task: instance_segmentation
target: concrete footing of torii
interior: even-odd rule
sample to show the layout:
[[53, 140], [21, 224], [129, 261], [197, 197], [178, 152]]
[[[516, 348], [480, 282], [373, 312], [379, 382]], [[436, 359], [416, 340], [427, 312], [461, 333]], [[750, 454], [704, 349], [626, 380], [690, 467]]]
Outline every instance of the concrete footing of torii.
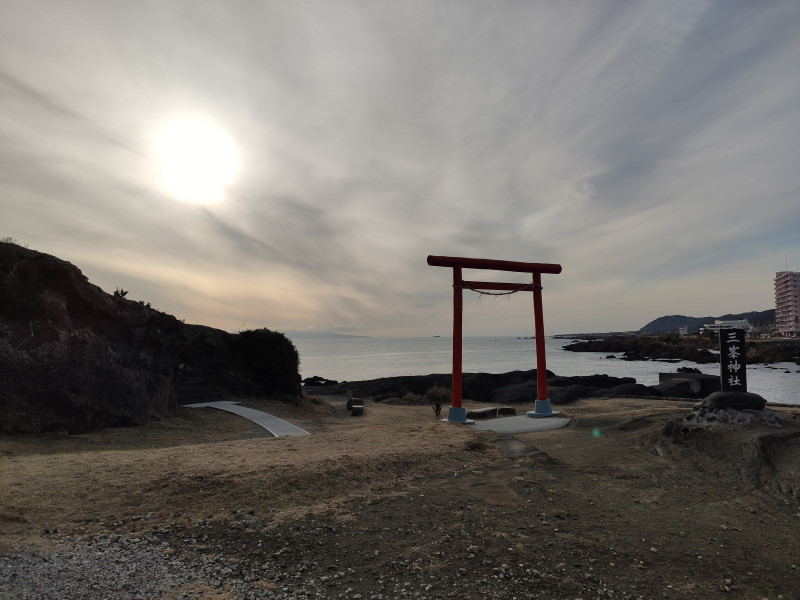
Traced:
[[448, 417], [442, 421], [467, 425], [475, 429], [493, 431], [499, 433], [521, 433], [550, 430], [566, 427], [569, 423], [570, 419], [557, 416], [558, 412], [552, 412], [550, 402], [537, 400], [534, 410], [520, 416], [503, 417], [481, 421], [466, 419], [466, 410], [462, 407], [449, 406]]

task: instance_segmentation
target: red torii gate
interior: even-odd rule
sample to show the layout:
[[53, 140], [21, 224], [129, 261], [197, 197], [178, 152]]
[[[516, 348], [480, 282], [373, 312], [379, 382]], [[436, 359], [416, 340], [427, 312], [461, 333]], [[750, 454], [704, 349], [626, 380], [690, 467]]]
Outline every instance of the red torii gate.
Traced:
[[[448, 413], [447, 421], [466, 423], [466, 410], [462, 407], [462, 321], [463, 303], [462, 290], [466, 288], [476, 291], [486, 290], [514, 292], [525, 291], [533, 291], [537, 373], [537, 396], [534, 410], [526, 413], [530, 417], [549, 417], [554, 415], [551, 404], [547, 396], [547, 383], [541, 285], [541, 273], [556, 274], [561, 273], [562, 268], [560, 264], [532, 263], [488, 259], [440, 256], [427, 256], [427, 264], [431, 266], [451, 267], [453, 271], [453, 343], [451, 403]], [[527, 273], [531, 273], [532, 280], [531, 284], [466, 281], [462, 278], [462, 268], [492, 270]]]

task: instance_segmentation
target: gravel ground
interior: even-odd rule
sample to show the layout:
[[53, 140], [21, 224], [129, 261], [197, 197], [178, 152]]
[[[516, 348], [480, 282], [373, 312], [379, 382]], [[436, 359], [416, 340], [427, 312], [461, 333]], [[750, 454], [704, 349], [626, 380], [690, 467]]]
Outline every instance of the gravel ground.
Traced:
[[[224, 543], [215, 547], [221, 553], [180, 558], [163, 536], [176, 533], [168, 529], [136, 537], [115, 534], [91, 536], [75, 539], [53, 536], [54, 549], [45, 553], [32, 548], [3, 557], [0, 579], [0, 597], [4, 600], [75, 600], [226, 599], [244, 600], [330, 598], [366, 599], [415, 598], [426, 600], [446, 598], [549, 598], [557, 590], [564, 587], [563, 576], [555, 572], [546, 574], [526, 563], [510, 564], [483, 559], [451, 571], [432, 573], [420, 566], [419, 560], [387, 559], [377, 575], [373, 569], [322, 563], [309, 560], [287, 564], [280, 557], [290, 546], [283, 546], [261, 562], [251, 558], [232, 562]], [[650, 597], [620, 593], [595, 576], [589, 561], [581, 590], [591, 597], [644, 598]], [[197, 532], [215, 529], [214, 524], [198, 523]], [[475, 545], [466, 547], [473, 557], [479, 549], [478, 535]], [[192, 536], [183, 540], [189, 546], [202, 540]], [[430, 557], [434, 560], [445, 553], [437, 551]], [[422, 535], [422, 531], [411, 530], [411, 536]], [[373, 550], [376, 559], [381, 552]]]
[[538, 599], [711, 600], [790, 600], [800, 587], [796, 549], [800, 531], [797, 464], [800, 459], [800, 416], [784, 410], [784, 428], [759, 425], [686, 426], [683, 407], [645, 399], [591, 400], [570, 407], [574, 423], [566, 429], [515, 436], [476, 432], [431, 420], [428, 408], [370, 406], [362, 419], [303, 423], [317, 428], [312, 436], [281, 440], [213, 440], [174, 447], [89, 451], [84, 449], [55, 451], [49, 438], [38, 447], [7, 440], [0, 489], [0, 600], [97, 600], [416, 599]]

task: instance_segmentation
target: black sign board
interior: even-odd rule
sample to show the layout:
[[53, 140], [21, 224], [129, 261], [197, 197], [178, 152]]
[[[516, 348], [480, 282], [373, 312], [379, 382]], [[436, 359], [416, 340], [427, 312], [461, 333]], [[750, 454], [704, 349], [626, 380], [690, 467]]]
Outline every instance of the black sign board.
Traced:
[[741, 329], [723, 329], [719, 331], [720, 353], [720, 361], [721, 391], [747, 392], [746, 380], [745, 349], [745, 331]]

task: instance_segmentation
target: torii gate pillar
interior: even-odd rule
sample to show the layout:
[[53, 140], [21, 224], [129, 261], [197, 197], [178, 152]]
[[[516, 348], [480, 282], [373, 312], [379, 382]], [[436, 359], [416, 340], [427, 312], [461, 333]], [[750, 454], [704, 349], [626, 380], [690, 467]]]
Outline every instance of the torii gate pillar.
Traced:
[[[451, 267], [453, 271], [453, 345], [452, 368], [451, 403], [446, 420], [452, 422], [467, 423], [466, 412], [462, 405], [462, 324], [463, 302], [462, 292], [465, 287], [474, 290], [532, 291], [533, 295], [537, 374], [537, 394], [534, 411], [526, 412], [527, 416], [536, 418], [554, 416], [547, 394], [547, 382], [545, 344], [543, 320], [541, 273], [559, 274], [562, 269], [561, 265], [544, 263], [530, 263], [510, 261], [458, 257], [428, 256], [427, 263], [431, 266]], [[464, 281], [462, 275], [462, 268], [497, 270], [504, 271], [530, 273], [533, 281], [529, 284]]]

